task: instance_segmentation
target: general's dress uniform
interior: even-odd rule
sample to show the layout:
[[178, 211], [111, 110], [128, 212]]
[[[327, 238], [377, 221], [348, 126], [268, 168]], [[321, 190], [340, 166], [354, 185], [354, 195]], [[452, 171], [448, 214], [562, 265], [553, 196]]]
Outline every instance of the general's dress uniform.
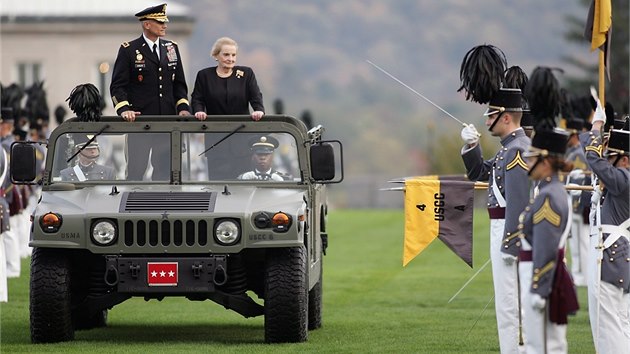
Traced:
[[[571, 226], [571, 200], [555, 170], [552, 175], [540, 181], [537, 197], [533, 198], [520, 216], [519, 235], [521, 242], [521, 250], [519, 256], [519, 274], [521, 285], [521, 300], [523, 311], [523, 324], [526, 335], [526, 353], [567, 353], [568, 349], [566, 337], [567, 325], [567, 315], [577, 311], [577, 298], [572, 281], [564, 263], [564, 248]], [[560, 158], [564, 156], [568, 137], [566, 132], [557, 131], [537, 131], [534, 136], [532, 146], [526, 156], [537, 157], [539, 162], [530, 169], [531, 174], [536, 168], [537, 164], [550, 155]], [[570, 298], [558, 298], [564, 294], [568, 294]]]
[[[110, 88], [114, 108], [119, 115], [128, 110], [138, 111], [143, 115], [175, 115], [182, 111], [189, 111], [188, 91], [185, 79], [183, 65], [177, 43], [159, 37], [157, 41], [157, 49], [159, 53], [159, 59], [149, 46], [143, 35], [138, 38], [121, 44], [114, 66]], [[170, 148], [170, 143], [166, 141], [156, 141], [150, 137], [136, 134], [127, 141], [128, 161], [128, 180], [140, 180], [146, 169], [149, 150], [154, 149], [152, 156], [152, 163], [154, 168], [153, 179], [162, 180], [168, 180], [170, 176], [170, 167], [167, 161], [161, 161], [157, 158]], [[146, 9], [136, 14], [140, 21], [153, 20], [161, 22], [168, 22], [165, 10], [166, 5], [161, 5], [153, 8]]]
[[[580, 141], [585, 150], [587, 162], [593, 172], [605, 187], [603, 201], [600, 212], [601, 230], [590, 237], [589, 254], [588, 290], [589, 315], [596, 351], [601, 354], [608, 353], [630, 353], [630, 322], [629, 318], [630, 300], [630, 233], [628, 229], [630, 225], [629, 205], [630, 191], [630, 171], [626, 168], [620, 168], [613, 165], [604, 157], [603, 148], [599, 131], [593, 131], [580, 134]], [[622, 130], [611, 130], [606, 156], [628, 156], [630, 132]], [[591, 229], [597, 231], [599, 226]]]
[[[490, 254], [492, 265], [495, 296], [495, 305], [501, 353], [519, 353], [520, 334], [520, 317], [517, 269], [516, 262], [505, 263], [503, 253], [515, 258], [518, 256], [520, 243], [517, 235], [518, 217], [527, 204], [529, 197], [529, 182], [527, 174], [527, 166], [522, 156], [530, 144], [530, 140], [522, 128], [518, 128], [501, 140], [501, 147], [494, 158], [484, 161], [479, 144], [471, 149], [461, 151], [469, 180], [480, 181], [489, 181], [488, 208], [490, 219]], [[490, 102], [490, 109], [521, 111], [521, 91], [517, 89], [502, 90], [495, 94]], [[486, 115], [494, 114], [490, 110]]]
[[[568, 192], [572, 195], [572, 220], [571, 231], [568, 242], [569, 248], [571, 255], [571, 272], [575, 285], [580, 286], [586, 286], [587, 259], [589, 238], [590, 232], [588, 218], [588, 211], [590, 208], [590, 192], [577, 190]], [[566, 160], [573, 164], [573, 170], [567, 177], [567, 184], [572, 184], [580, 186], [590, 184], [590, 172], [583, 149], [579, 143], [575, 145], [567, 147], [566, 156]], [[579, 134], [584, 126], [584, 121], [580, 119], [569, 119], [566, 124], [566, 128], [571, 135]]]

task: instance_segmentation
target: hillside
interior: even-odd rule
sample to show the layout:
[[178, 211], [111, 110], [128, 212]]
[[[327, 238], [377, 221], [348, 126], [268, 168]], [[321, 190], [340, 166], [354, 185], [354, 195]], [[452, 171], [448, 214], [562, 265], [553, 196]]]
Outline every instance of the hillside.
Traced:
[[435, 1], [427, 0], [385, 2], [376, 0], [312, 1], [269, 0], [264, 2], [213, 0], [198, 0], [187, 2], [198, 18], [191, 42], [191, 73], [214, 63], [208, 55], [214, 39], [224, 35], [232, 37], [240, 43], [239, 63], [255, 69], [268, 112], [273, 110], [272, 103], [277, 97], [284, 100], [286, 113], [299, 116], [304, 109], [311, 109], [316, 123], [325, 124], [327, 137], [340, 139], [345, 143], [348, 174], [404, 175], [429, 173], [428, 151], [454, 157], [452, 164], [445, 164], [443, 172], [463, 172], [458, 156], [460, 125], [367, 63], [371, 60], [426, 96], [463, 121], [476, 123], [481, 128], [483, 107], [466, 101], [456, 91], [459, 86], [459, 67], [464, 54], [473, 46], [484, 43], [496, 45], [505, 52], [509, 65], [520, 65], [528, 74], [538, 65], [561, 67], [563, 56], [583, 57], [596, 63], [596, 56], [583, 47], [565, 41], [566, 15], [587, 18], [584, 8], [576, 0], [534, 1], [495, 0], [474, 1], [448, 0]]

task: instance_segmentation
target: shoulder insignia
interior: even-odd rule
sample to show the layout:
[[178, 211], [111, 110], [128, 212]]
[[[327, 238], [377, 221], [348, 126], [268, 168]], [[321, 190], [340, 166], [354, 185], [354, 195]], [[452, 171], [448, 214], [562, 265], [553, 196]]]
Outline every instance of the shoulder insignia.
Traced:
[[528, 169], [526, 162], [525, 162], [521, 156], [520, 151], [517, 151], [516, 154], [515, 158], [506, 166], [506, 170], [509, 170], [517, 166], [519, 166], [523, 168], [523, 169], [527, 171]]
[[534, 224], [538, 224], [544, 220], [546, 220], [554, 226], [559, 227], [561, 222], [561, 218], [559, 214], [554, 211], [551, 206], [549, 198], [546, 198], [542, 206], [539, 210], [534, 213], [533, 220]]
[[592, 151], [598, 154], [599, 157], [602, 157], [603, 147], [603, 145], [593, 146], [595, 145], [590, 145], [585, 147], [585, 151], [588, 152], [588, 151]]
[[131, 45], [127, 42], [123, 42], [122, 44], [121, 42], [121, 46], [125, 48], [129, 47]]

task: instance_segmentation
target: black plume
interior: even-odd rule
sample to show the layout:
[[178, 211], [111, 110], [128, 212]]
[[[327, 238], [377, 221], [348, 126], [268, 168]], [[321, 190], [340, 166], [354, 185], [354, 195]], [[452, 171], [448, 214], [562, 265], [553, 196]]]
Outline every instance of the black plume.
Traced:
[[561, 117], [567, 120], [575, 118], [575, 114], [573, 110], [572, 103], [574, 99], [569, 91], [562, 87], [559, 92], [560, 100], [560, 111]]
[[465, 89], [466, 95], [466, 100], [470, 100], [482, 104], [488, 103], [495, 92], [499, 90], [503, 81], [503, 76], [507, 65], [507, 61], [503, 52], [497, 47], [490, 45], [480, 45], [473, 48], [467, 52], [462, 62], [460, 69], [460, 79], [461, 85], [457, 92]]
[[503, 88], [518, 88], [524, 90], [528, 82], [528, 77], [524, 71], [518, 66], [512, 66], [508, 68], [505, 74], [504, 84]]
[[76, 115], [80, 121], [89, 122], [95, 122], [100, 121], [100, 114], [101, 98], [98, 89], [92, 84], [88, 83], [76, 86], [72, 91], [67, 99], [70, 108]]
[[546, 67], [537, 67], [531, 74], [527, 85], [525, 89], [525, 96], [529, 104], [531, 112], [534, 117], [535, 122], [534, 126], [535, 130], [546, 129], [553, 129], [556, 125], [555, 118], [558, 114], [560, 101], [559, 84], [557, 80], [554, 76], [551, 69]]

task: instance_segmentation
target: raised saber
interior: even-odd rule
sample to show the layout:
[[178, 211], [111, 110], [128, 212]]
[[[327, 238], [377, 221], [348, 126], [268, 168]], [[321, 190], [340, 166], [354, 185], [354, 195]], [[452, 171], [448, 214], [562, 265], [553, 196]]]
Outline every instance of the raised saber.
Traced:
[[369, 60], [365, 61], [377, 69], [385, 74], [418, 96], [422, 98], [455, 120], [461, 124], [467, 127], [467, 124], [463, 122], [448, 112], [432, 101], [409, 86], [388, 72], [374, 63]]

